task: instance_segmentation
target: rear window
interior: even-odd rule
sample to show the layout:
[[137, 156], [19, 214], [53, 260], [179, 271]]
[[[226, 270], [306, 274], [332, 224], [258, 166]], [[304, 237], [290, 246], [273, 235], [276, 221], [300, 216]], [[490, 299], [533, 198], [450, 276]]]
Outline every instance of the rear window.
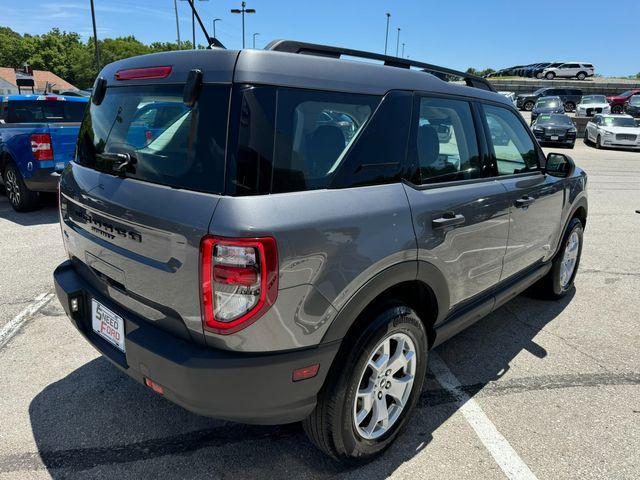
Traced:
[[87, 105], [87, 102], [74, 102], [58, 100], [53, 101], [39, 100], [21, 100], [19, 101], [10, 101], [7, 105], [5, 114], [7, 123], [66, 123], [81, 122]]
[[[152, 86], [118, 87], [109, 88], [102, 103], [98, 106], [91, 103], [83, 122], [79, 136], [77, 161], [82, 165], [99, 170], [145, 181], [198, 191], [221, 193], [224, 188], [224, 168], [228, 107], [230, 90], [228, 86], [205, 85], [195, 106], [189, 109], [183, 102], [183, 85], [154, 85]], [[124, 154], [134, 161], [125, 168], [117, 169], [123, 160], [116, 154]]]

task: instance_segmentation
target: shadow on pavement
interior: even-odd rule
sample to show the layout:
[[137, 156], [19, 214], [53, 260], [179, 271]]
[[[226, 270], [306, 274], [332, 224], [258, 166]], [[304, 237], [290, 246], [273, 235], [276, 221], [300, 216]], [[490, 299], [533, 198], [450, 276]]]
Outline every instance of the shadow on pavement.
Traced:
[[[323, 478], [337, 475], [376, 479], [385, 477], [430, 445], [433, 432], [456, 412], [456, 395], [442, 388], [429, 372], [418, 407], [406, 430], [380, 459], [358, 469], [346, 470], [313, 448], [298, 424], [279, 426], [251, 426], [218, 421], [195, 415], [161, 398], [120, 372], [102, 357], [82, 366], [63, 379], [47, 387], [32, 400], [29, 410], [33, 433], [38, 449], [39, 457], [32, 454], [17, 455], [13, 463], [27, 469], [46, 468], [53, 479], [74, 476], [107, 478], [138, 477], [187, 478]], [[545, 302], [526, 296], [519, 297], [436, 349], [462, 383], [461, 389], [469, 396], [477, 395], [490, 382], [498, 381], [509, 369], [510, 362], [525, 350], [544, 361], [547, 352], [534, 342], [534, 336], [563, 311], [573, 296], [573, 292], [559, 302]]]
[[41, 193], [38, 204], [38, 208], [32, 211], [20, 213], [14, 210], [5, 194], [4, 187], [0, 185], [0, 219], [5, 219], [16, 224], [24, 226], [29, 226], [58, 223], [59, 219], [58, 214], [56, 193]]

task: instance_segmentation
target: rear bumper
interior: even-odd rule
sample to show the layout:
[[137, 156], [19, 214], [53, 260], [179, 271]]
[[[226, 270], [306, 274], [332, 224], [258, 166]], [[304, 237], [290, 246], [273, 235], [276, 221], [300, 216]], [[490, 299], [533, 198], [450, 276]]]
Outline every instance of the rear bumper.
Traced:
[[[99, 352], [129, 376], [144, 384], [145, 376], [164, 388], [164, 397], [194, 413], [216, 418], [254, 424], [283, 424], [302, 420], [311, 413], [316, 403], [316, 398], [339, 347], [339, 343], [335, 342], [314, 348], [273, 354], [245, 354], [203, 347], [176, 337], [150, 324], [96, 292], [73, 268], [70, 262], [64, 262], [53, 272], [56, 294], [75, 327]], [[91, 327], [90, 310], [91, 298], [94, 298], [123, 318], [125, 322], [125, 355], [95, 333]], [[320, 363], [320, 368], [316, 377], [298, 382], [292, 382], [292, 370]], [[80, 312], [72, 313], [70, 307], [70, 298], [79, 298]]]
[[56, 192], [58, 183], [61, 175], [53, 168], [40, 168], [35, 170], [29, 178], [25, 178], [24, 181], [28, 189], [33, 191], [48, 192]]

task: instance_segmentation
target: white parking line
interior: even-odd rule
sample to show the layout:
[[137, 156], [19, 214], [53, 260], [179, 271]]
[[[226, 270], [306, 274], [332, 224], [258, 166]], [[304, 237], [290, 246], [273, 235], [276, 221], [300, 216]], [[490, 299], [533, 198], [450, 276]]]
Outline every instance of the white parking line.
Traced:
[[35, 298], [33, 302], [6, 324], [0, 331], [0, 348], [1, 350], [19, 330], [23, 324], [51, 301], [54, 297], [54, 293], [42, 293]]
[[461, 384], [442, 359], [437, 353], [432, 351], [430, 354], [429, 367], [442, 387], [451, 393], [455, 397], [459, 409], [465, 418], [472, 427], [483, 444], [508, 478], [514, 480], [537, 480], [537, 478], [516, 452], [488, 418], [477, 402], [464, 393], [460, 388]]

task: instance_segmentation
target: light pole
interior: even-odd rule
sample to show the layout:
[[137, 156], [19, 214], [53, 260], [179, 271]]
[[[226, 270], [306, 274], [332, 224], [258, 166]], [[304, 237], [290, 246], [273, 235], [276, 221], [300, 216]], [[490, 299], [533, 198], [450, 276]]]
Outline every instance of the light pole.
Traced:
[[[193, 49], [196, 49], [195, 28], [195, 13], [194, 9], [191, 9], [192, 17], [192, 35]], [[180, 0], [182, 1], [186, 1], [190, 3], [191, 3], [192, 0]], [[207, 0], [197, 0], [200, 1], [209, 1]], [[207, 41], [209, 40], [208, 38]]]
[[396, 53], [396, 57], [398, 57], [399, 51], [399, 41], [401, 28], [399, 26], [397, 29], [397, 36]]
[[216, 38], [216, 22], [222, 20], [219, 18], [214, 18], [213, 21], [213, 38]]
[[405, 47], [405, 43], [403, 41], [402, 46], [402, 58], [404, 58]]
[[93, 29], [94, 40], [95, 54], [95, 60], [98, 72], [100, 71], [100, 62], [98, 45], [97, 32], [95, 15], [94, 2], [93, 0], [90, 1], [92, 19]]
[[174, 8], [176, 21], [177, 37], [177, 42], [178, 48], [180, 51], [181, 47], [181, 41], [180, 36], [179, 21], [177, 5], [177, 0], [174, 0]]
[[254, 33], [253, 36], [253, 49], [257, 48], [256, 47], [256, 36], [260, 35], [260, 33]]
[[387, 18], [386, 23], [385, 45], [385, 49], [384, 52], [385, 56], [387, 54], [388, 38], [389, 28], [390, 18], [391, 14], [387, 12], [386, 15]]
[[256, 9], [246, 9], [246, 2], [244, 1], [243, 0], [241, 4], [242, 8], [240, 9], [231, 9], [230, 12], [236, 14], [241, 14], [242, 16], [242, 47], [244, 50], [245, 46], [245, 13], [248, 14], [256, 13]]

